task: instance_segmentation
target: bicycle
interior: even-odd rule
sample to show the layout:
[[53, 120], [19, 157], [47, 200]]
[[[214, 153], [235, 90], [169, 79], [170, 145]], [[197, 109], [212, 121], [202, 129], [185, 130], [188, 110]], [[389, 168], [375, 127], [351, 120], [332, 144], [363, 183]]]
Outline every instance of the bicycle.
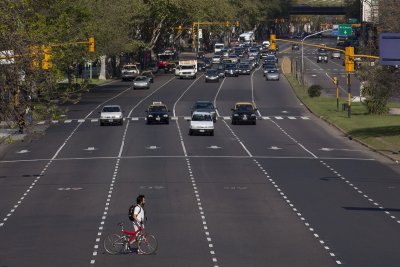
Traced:
[[157, 249], [158, 243], [154, 235], [145, 232], [144, 228], [141, 226], [137, 231], [133, 232], [128, 231], [123, 229], [124, 223], [122, 222], [117, 223], [121, 228], [121, 234], [109, 234], [104, 240], [103, 244], [106, 252], [113, 255], [117, 254], [126, 253], [132, 252], [131, 244], [137, 242], [138, 248], [142, 253], [147, 255], [154, 253]]

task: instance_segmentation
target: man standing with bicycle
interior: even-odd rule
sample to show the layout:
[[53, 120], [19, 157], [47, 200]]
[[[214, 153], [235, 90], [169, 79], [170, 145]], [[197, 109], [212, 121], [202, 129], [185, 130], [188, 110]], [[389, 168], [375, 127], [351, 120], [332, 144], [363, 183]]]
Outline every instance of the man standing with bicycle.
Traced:
[[[132, 217], [134, 218], [133, 223], [134, 230], [136, 233], [140, 227], [144, 228], [145, 214], [144, 206], [145, 204], [145, 196], [143, 195], [139, 195], [136, 200], [137, 204], [134, 208]], [[138, 249], [138, 254], [143, 254], [143, 252]]]

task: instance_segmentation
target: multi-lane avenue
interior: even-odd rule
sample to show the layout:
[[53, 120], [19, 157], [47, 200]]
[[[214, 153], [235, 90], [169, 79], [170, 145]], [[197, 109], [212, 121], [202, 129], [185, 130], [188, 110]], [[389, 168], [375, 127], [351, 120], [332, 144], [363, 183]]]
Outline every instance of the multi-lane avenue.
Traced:
[[[86, 94], [79, 103], [71, 106], [65, 120], [50, 122], [45, 134], [30, 141], [2, 145], [0, 153], [0, 266], [245, 266], [400, 266], [400, 170], [398, 166], [355, 142], [310, 113], [296, 97], [284, 75], [277, 81], [266, 81], [260, 68], [251, 74], [225, 78], [218, 83], [205, 83], [203, 74], [198, 74], [196, 80], [180, 80], [169, 74], [158, 74], [149, 90], [132, 90], [130, 82], [117, 81], [98, 87]], [[144, 256], [135, 254], [108, 255], [103, 248], [104, 236], [119, 230], [118, 221], [129, 225], [128, 209], [140, 193], [146, 195], [147, 229], [157, 237], [159, 245], [157, 254]], [[214, 136], [188, 136], [191, 107], [196, 100], [213, 100], [218, 112]], [[231, 125], [231, 109], [237, 101], [254, 102], [258, 109], [257, 125]], [[171, 120], [169, 125], [146, 125], [145, 110], [153, 101], [162, 101], [170, 110]], [[101, 106], [114, 103], [122, 107], [125, 119], [123, 126], [100, 126], [98, 119]], [[306, 52], [305, 66], [308, 79], [319, 78], [322, 82], [331, 83], [326, 75], [335, 65], [340, 73], [341, 60], [317, 65], [325, 70], [315, 70], [315, 55]], [[291, 53], [289, 44], [283, 44], [280, 49]]]

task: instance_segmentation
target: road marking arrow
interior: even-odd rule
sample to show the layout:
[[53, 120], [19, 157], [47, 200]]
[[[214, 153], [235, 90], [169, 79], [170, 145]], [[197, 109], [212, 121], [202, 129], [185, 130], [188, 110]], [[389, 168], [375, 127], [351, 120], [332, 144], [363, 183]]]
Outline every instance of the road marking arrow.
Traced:
[[335, 151], [333, 150], [340, 151], [363, 151], [361, 150], [346, 149], [342, 149], [328, 148], [322, 148], [319, 150], [324, 151]]
[[21, 154], [28, 153], [31, 151], [27, 150], [21, 150], [15, 153]]
[[271, 147], [267, 149], [274, 150], [279, 150], [283, 149], [275, 146], [271, 146]]
[[94, 151], [98, 149], [94, 147], [89, 147], [83, 150], [90, 151]]
[[149, 146], [145, 148], [151, 150], [159, 149], [161, 147], [153, 146]]

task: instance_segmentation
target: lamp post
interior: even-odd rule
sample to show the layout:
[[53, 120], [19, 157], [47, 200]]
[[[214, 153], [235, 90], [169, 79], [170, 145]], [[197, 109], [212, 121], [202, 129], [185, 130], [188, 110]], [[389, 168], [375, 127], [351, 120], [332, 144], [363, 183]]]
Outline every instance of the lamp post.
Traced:
[[301, 57], [301, 66], [302, 82], [303, 87], [304, 85], [304, 46], [303, 44], [305, 40], [306, 39], [313, 36], [317, 35], [324, 32], [330, 31], [333, 29], [326, 29], [328, 30], [324, 30], [319, 32], [314, 33], [304, 37], [301, 42], [302, 42]]

